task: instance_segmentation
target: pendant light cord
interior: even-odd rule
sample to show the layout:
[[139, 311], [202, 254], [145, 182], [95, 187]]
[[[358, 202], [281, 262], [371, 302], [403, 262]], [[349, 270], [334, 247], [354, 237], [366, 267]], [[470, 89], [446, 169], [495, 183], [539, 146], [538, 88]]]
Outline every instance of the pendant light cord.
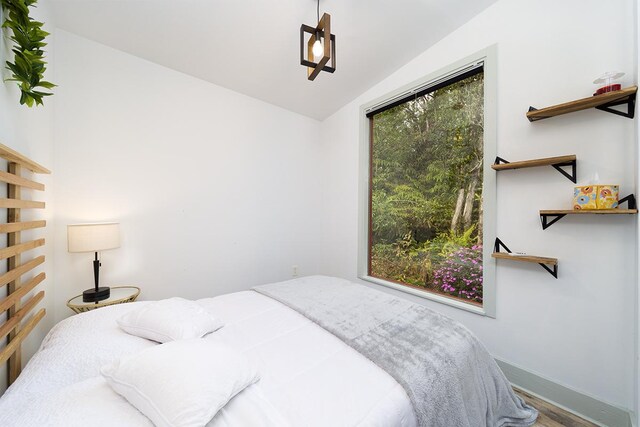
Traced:
[[317, 22], [319, 22], [320, 21], [319, 16], [319, 4], [320, 0], [317, 0]]

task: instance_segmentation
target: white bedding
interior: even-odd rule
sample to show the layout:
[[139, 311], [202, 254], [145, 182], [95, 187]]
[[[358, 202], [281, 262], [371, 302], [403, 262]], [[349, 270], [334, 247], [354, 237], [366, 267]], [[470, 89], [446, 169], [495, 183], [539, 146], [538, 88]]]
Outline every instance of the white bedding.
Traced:
[[[217, 337], [246, 355], [259, 366], [262, 379], [233, 398], [209, 425], [213, 427], [252, 426], [391, 426], [414, 427], [416, 420], [410, 401], [401, 386], [385, 372], [334, 336], [299, 314], [276, 301], [250, 290], [197, 301], [221, 319], [226, 326], [214, 333]], [[60, 425], [149, 426], [150, 422], [109, 387], [99, 374], [100, 367], [120, 357], [156, 344], [144, 339], [126, 334], [117, 327], [115, 319], [146, 302], [140, 302], [103, 308], [70, 318], [55, 326], [16, 382], [0, 400], [0, 426], [55, 426]]]

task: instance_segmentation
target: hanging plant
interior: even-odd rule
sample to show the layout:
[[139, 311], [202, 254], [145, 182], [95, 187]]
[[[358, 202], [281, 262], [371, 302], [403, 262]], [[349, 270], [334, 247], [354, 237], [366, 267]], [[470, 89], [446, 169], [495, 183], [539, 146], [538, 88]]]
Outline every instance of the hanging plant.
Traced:
[[12, 49], [14, 56], [13, 62], [6, 61], [7, 69], [11, 71], [11, 77], [5, 81], [15, 81], [21, 91], [20, 104], [29, 106], [38, 105], [43, 105], [43, 97], [52, 95], [52, 93], [43, 92], [38, 88], [51, 89], [56, 85], [43, 80], [47, 64], [44, 60], [44, 53], [43, 49], [47, 44], [44, 40], [50, 34], [42, 29], [43, 23], [33, 20], [29, 15], [29, 8], [35, 5], [38, 0], [0, 0], [5, 17], [2, 27], [10, 32], [10, 38], [14, 43]]

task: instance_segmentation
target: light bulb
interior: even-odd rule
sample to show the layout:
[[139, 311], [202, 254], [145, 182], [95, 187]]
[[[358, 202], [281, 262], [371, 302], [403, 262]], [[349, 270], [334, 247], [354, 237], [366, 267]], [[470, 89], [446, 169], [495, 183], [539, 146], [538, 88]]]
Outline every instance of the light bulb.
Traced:
[[322, 42], [320, 40], [316, 40], [313, 45], [312, 50], [312, 52], [314, 56], [314, 60], [318, 61], [317, 60], [323, 57], [324, 49]]

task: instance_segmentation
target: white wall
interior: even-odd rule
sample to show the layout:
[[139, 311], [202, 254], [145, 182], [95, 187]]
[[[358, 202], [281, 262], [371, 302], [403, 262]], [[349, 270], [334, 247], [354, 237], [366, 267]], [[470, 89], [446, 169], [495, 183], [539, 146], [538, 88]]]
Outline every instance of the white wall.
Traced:
[[[102, 254], [101, 283], [108, 286], [132, 284], [142, 287], [141, 299], [156, 299], [177, 296], [200, 298], [249, 288], [253, 285], [291, 278], [293, 264], [298, 266], [300, 275], [317, 273], [320, 247], [320, 143], [318, 122], [59, 30], [56, 35], [58, 87], [56, 98], [55, 151], [56, 186], [55, 196], [57, 303], [61, 309], [58, 319], [72, 314], [64, 305], [67, 299], [93, 285], [91, 254], [71, 254], [66, 252], [66, 225], [78, 222], [112, 220], [121, 222], [122, 247]], [[247, 71], [247, 78], [255, 78], [258, 68]]]
[[[45, 107], [31, 108], [19, 105], [20, 92], [13, 82], [0, 83], [0, 142], [31, 158], [49, 169], [53, 169], [53, 112], [54, 98], [45, 98]], [[36, 288], [36, 292], [44, 290], [46, 296], [33, 312], [42, 307], [47, 310], [47, 314], [22, 345], [24, 364], [37, 349], [49, 329], [53, 326], [55, 317], [53, 263], [53, 228], [51, 224], [53, 206], [52, 175], [34, 175], [33, 179], [46, 185], [45, 193], [32, 190], [23, 190], [23, 198], [46, 201], [46, 209], [35, 214], [24, 211], [23, 217], [26, 221], [30, 215], [49, 220], [48, 227], [43, 231], [23, 232], [23, 240], [31, 239], [35, 237], [45, 237], [47, 243], [45, 247], [30, 252], [25, 259], [43, 254], [47, 257], [45, 264], [33, 271], [37, 273], [44, 271], [48, 278]], [[47, 4], [42, 4], [32, 11], [34, 18], [44, 22], [46, 30], [52, 32], [54, 27]], [[0, 65], [2, 79], [10, 78], [10, 72], [6, 70], [4, 65], [10, 51], [10, 42], [5, 37], [0, 40]], [[46, 74], [47, 79], [55, 82], [53, 47], [53, 37], [49, 37], [47, 51], [48, 70]], [[4, 364], [0, 368], [0, 394], [4, 391], [6, 384], [6, 368]], [[1, 222], [6, 221], [6, 209], [0, 209]], [[0, 197], [6, 197], [6, 186], [0, 186]], [[23, 276], [23, 280], [27, 280], [36, 275], [32, 273]], [[6, 286], [0, 289], [0, 295], [5, 296]], [[0, 263], [2, 271], [6, 271], [6, 263]], [[6, 162], [1, 162], [0, 167], [6, 171]], [[6, 235], [1, 235], [0, 239], [6, 243]], [[27, 300], [33, 293], [32, 292], [23, 301]], [[0, 21], [4, 19], [0, 13]]]
[[[495, 43], [498, 47], [498, 155], [510, 161], [576, 153], [578, 160], [578, 180], [585, 184], [597, 171], [603, 183], [619, 183], [624, 194], [637, 192], [635, 177], [634, 121], [593, 110], [529, 124], [524, 115], [530, 105], [542, 107], [591, 95], [594, 88], [591, 82], [606, 70], [626, 70], [625, 85], [635, 84], [634, 2], [630, 0], [601, 1], [597, 0], [535, 1], [501, 0], [327, 119], [322, 125], [325, 186], [322, 195], [324, 211], [322, 273], [356, 279], [357, 262], [359, 106]], [[559, 258], [559, 280], [555, 280], [539, 266], [499, 262], [497, 274], [497, 319], [491, 319], [415, 297], [408, 297], [457, 319], [477, 333], [493, 355], [512, 364], [609, 403], [630, 409], [634, 408], [634, 317], [636, 278], [636, 223], [634, 217], [568, 217], [543, 232], [537, 210], [571, 207], [573, 184], [550, 167], [502, 172], [498, 175], [498, 209], [485, 215], [497, 215], [497, 234], [511, 249]]]

